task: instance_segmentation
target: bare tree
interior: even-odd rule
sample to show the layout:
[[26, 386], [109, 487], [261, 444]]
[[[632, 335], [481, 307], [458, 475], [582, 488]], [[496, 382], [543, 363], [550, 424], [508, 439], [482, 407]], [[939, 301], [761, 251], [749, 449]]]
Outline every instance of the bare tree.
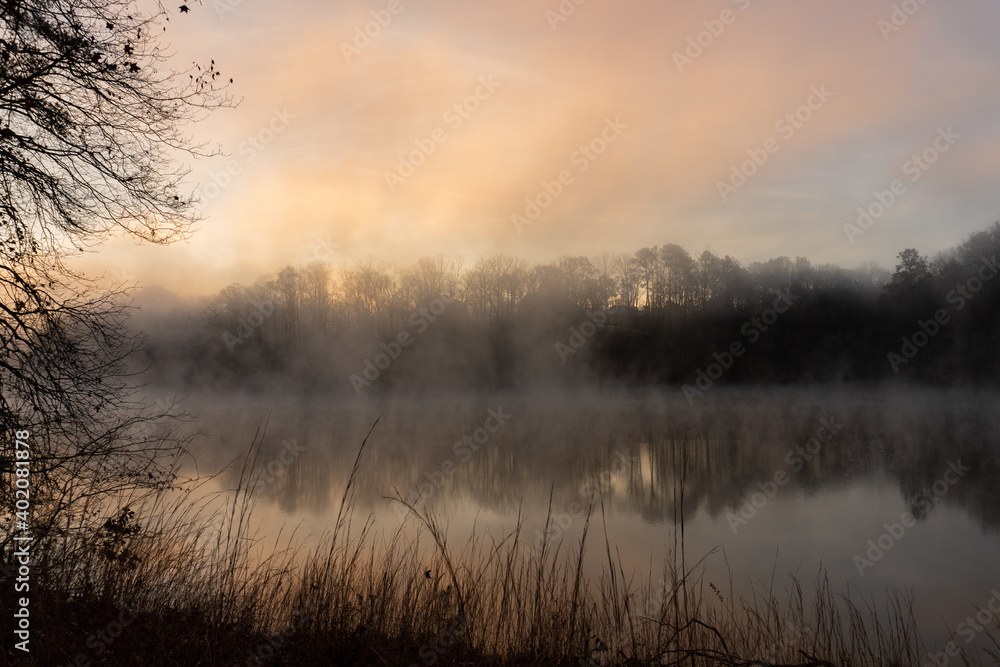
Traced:
[[868, 261], [861, 264], [851, 272], [853, 279], [853, 283], [864, 293], [871, 296], [877, 296], [883, 288], [891, 279], [891, 271], [874, 261]]
[[619, 289], [619, 303], [631, 309], [637, 308], [640, 296], [642, 280], [641, 268], [638, 261], [634, 255], [622, 254], [616, 258], [615, 267], [615, 275]]
[[693, 298], [696, 264], [687, 251], [676, 244], [665, 244], [660, 249], [661, 260], [666, 270], [666, 299], [670, 302], [685, 309], [690, 307]]
[[615, 268], [616, 260], [612, 254], [606, 251], [593, 260], [592, 264], [595, 268], [596, 272], [594, 283], [593, 307], [603, 310], [607, 309], [618, 291], [618, 287], [615, 276], [616, 272]]
[[647, 247], [642, 248], [635, 253], [635, 258], [645, 298], [645, 306], [648, 311], [653, 304], [654, 286], [657, 281], [661, 267], [659, 260], [658, 250], [654, 245], [652, 248]]
[[302, 270], [303, 309], [303, 327], [308, 333], [309, 343], [315, 343], [329, 333], [330, 317], [330, 295], [331, 271], [329, 265], [322, 262], [312, 262]]
[[390, 306], [397, 290], [398, 282], [395, 274], [388, 266], [376, 263], [372, 257], [365, 262], [352, 268], [343, 270], [341, 282], [345, 303], [354, 308], [354, 319], [360, 331], [376, 336], [384, 330], [390, 328], [389, 319]]
[[[178, 152], [201, 153], [182, 130], [204, 112], [230, 102], [215, 64], [181, 73], [169, 69], [160, 39], [166, 14], [162, 7], [149, 16], [123, 0], [6, 0], [0, 3], [0, 276], [0, 431], [30, 431], [36, 513], [64, 511], [90, 496], [138, 486], [154, 486], [170, 482], [165, 443], [141, 425], [149, 413], [130, 390], [125, 361], [142, 340], [126, 333], [125, 321], [131, 306], [123, 291], [105, 288], [67, 268], [66, 257], [97, 245], [116, 233], [159, 244], [185, 238], [196, 218], [193, 200], [180, 190], [186, 171], [174, 162]], [[3, 483], [0, 501], [10, 507], [6, 495], [14, 485]]]
[[516, 306], [528, 291], [529, 274], [526, 261], [501, 254], [485, 258], [481, 258], [465, 276], [465, 297], [474, 317], [496, 321], [508, 321]]
[[401, 281], [403, 289], [407, 295], [408, 301], [405, 307], [409, 310], [426, 304], [444, 295], [453, 296], [456, 291], [456, 286], [459, 281], [457, 262], [441, 256], [434, 257], [422, 257], [413, 265], [402, 272]]

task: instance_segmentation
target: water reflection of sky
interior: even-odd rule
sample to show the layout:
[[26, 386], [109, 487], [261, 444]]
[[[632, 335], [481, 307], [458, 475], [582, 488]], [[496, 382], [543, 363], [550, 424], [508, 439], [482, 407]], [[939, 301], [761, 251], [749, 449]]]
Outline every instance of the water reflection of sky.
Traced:
[[[404, 495], [435, 477], [445, 482], [427, 498], [427, 505], [445, 520], [451, 545], [458, 548], [472, 532], [501, 537], [514, 527], [519, 511], [527, 517], [522, 534], [526, 543], [537, 542], [551, 498], [555, 535], [565, 539], [563, 551], [575, 552], [584, 521], [569, 510], [587, 503], [586, 487], [601, 486], [605, 514], [597, 507], [591, 526], [586, 567], [592, 575], [608, 565], [603, 543], [605, 530], [626, 572], [658, 581], [682, 514], [688, 566], [716, 547], [721, 549], [706, 561], [705, 579], [722, 589], [744, 595], [773, 586], [779, 594], [789, 588], [794, 573], [809, 593], [822, 567], [838, 592], [853, 591], [856, 603], [872, 597], [882, 606], [888, 588], [913, 593], [918, 624], [930, 641], [943, 642], [969, 614], [984, 606], [1000, 583], [1000, 536], [995, 515], [1000, 473], [990, 397], [958, 400], [928, 393], [864, 401], [844, 394], [742, 396], [720, 392], [720, 401], [693, 409], [663, 398], [576, 399], [560, 402], [507, 396], [500, 398], [515, 416], [465, 462], [451, 446], [483, 422], [490, 400], [366, 407], [286, 402], [270, 408], [269, 434], [259, 457], [265, 464], [277, 456], [282, 440], [306, 443], [302, 453], [261, 490], [258, 513], [264, 535], [275, 535], [283, 522], [314, 539], [330, 529], [356, 449], [377, 413], [384, 415], [368, 446], [358, 481], [357, 513], [376, 513], [381, 531], [393, 531], [400, 523], [385, 497], [397, 489]], [[219, 463], [247, 445], [267, 405], [201, 399], [204, 459]], [[908, 511], [913, 495], [936, 480], [959, 458], [972, 467], [937, 503], [860, 575], [855, 561]], [[820, 419], [834, 413], [845, 426], [801, 471], [794, 471], [784, 456], [813, 436]], [[782, 469], [789, 480], [733, 533], [732, 515]], [[961, 438], [953, 438], [956, 423], [963, 424]]]

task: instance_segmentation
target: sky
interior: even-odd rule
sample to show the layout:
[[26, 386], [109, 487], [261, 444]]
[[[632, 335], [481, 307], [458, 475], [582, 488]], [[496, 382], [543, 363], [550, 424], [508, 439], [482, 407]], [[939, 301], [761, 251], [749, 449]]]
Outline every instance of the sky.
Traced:
[[992, 0], [842, 0], [822, 3], [769, 0], [388, 0], [264, 3], [252, 0], [194, 0], [189, 13], [172, 12], [168, 39], [178, 68], [213, 58], [242, 102], [187, 128], [196, 139], [217, 146], [228, 155], [190, 161], [189, 188], [200, 195], [203, 218], [191, 240], [160, 248], [117, 239], [80, 261], [88, 271], [190, 294], [207, 294], [233, 282], [249, 282], [284, 265], [326, 260], [337, 266], [369, 258], [404, 264], [427, 255], [462, 256], [466, 265], [498, 251], [542, 263], [568, 255], [632, 252], [644, 246], [677, 243], [695, 255], [706, 249], [747, 263], [782, 255], [852, 266], [874, 259], [891, 268], [897, 252], [911, 246], [933, 256], [1000, 218], [1000, 40], [1000, 4]]

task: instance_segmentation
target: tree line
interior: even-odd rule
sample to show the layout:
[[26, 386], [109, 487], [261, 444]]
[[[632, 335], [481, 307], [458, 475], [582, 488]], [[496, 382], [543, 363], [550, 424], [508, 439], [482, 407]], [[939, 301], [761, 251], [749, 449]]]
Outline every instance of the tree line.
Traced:
[[[996, 286], [986, 278], [960, 309], [948, 300], [1000, 250], [999, 223], [930, 258], [911, 248], [901, 251], [894, 272], [870, 261], [851, 269], [784, 256], [747, 264], [706, 251], [695, 257], [676, 244], [646, 247], [631, 253], [595, 257], [564, 257], [553, 263], [533, 265], [504, 253], [481, 258], [466, 269], [461, 259], [428, 256], [403, 267], [370, 259], [337, 268], [322, 262], [285, 268], [250, 285], [234, 284], [222, 290], [199, 316], [195, 335], [169, 345], [153, 336], [148, 359], [164, 361], [198, 360], [186, 377], [240, 382], [280, 373], [293, 383], [349, 388], [345, 380], [386, 343], [420, 322], [412, 347], [383, 374], [382, 387], [439, 384], [510, 386], [527, 383], [587, 380], [602, 383], [688, 383], [737, 342], [745, 346], [721, 382], [876, 380], [902, 375], [936, 381], [992, 377], [995, 370]], [[946, 308], [949, 321], [933, 326], [935, 313]], [[935, 333], [916, 337], [903, 351], [905, 339], [930, 327]], [[426, 310], [436, 301], [441, 311]]]

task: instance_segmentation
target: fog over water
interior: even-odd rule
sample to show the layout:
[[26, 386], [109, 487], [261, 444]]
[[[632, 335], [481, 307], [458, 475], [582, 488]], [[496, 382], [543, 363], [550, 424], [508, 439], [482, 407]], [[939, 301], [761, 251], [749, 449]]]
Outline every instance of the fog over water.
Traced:
[[[201, 472], [213, 472], [246, 451], [262, 423], [266, 431], [257, 461], [263, 475], [255, 490], [264, 541], [292, 528], [310, 544], [331, 528], [357, 450], [376, 418], [380, 418], [362, 459], [357, 488], [357, 514], [374, 515], [378, 529], [388, 534], [400, 525], [400, 506], [386, 498], [396, 493], [444, 519], [450, 543], [458, 548], [475, 531], [500, 537], [513, 529], [523, 514], [526, 548], [539, 548], [551, 497], [550, 541], [568, 552], [576, 549], [591, 498], [595, 513], [586, 566], [593, 575], [608, 564], [601, 539], [604, 529], [627, 573], [655, 579], [683, 524], [684, 554], [689, 565], [719, 547], [706, 561], [706, 580], [738, 594], [749, 594], [752, 587], [785, 591], [794, 574], [809, 591], [822, 567], [836, 588], [883, 601], [889, 589], [913, 594], [919, 627], [931, 641], [943, 642], [968, 615], [971, 603], [983, 609], [1000, 581], [1000, 449], [996, 443], [998, 394], [989, 391], [778, 387], [774, 388], [715, 388], [692, 407], [678, 389], [608, 393], [580, 390], [440, 394], [366, 401], [339, 396], [202, 392], [188, 394], [181, 406], [199, 412], [193, 449]], [[237, 485], [239, 468], [231, 467], [219, 480], [221, 487]]]
[[[248, 285], [233, 284], [209, 300], [191, 301], [162, 289], [143, 291], [146, 308], [133, 324], [149, 334], [148, 346], [132, 362], [146, 372], [148, 397], [164, 406], [183, 395], [182, 409], [194, 414], [192, 452], [199, 473], [220, 473], [209, 489], [246, 487], [244, 458], [254, 459], [255, 514], [260, 544], [318, 545], [334, 526], [359, 448], [370, 430], [353, 489], [354, 527], [390, 541], [397, 530], [433, 551], [433, 542], [404, 504], [439, 519], [456, 554], [478, 536], [495, 545], [517, 530], [525, 559], [556, 548], [563, 557], [576, 553], [591, 513], [583, 570], [596, 580], [612, 568], [624, 579], [658, 585], [669, 565], [679, 565], [733, 599], [783, 598], [801, 584], [807, 595], [821, 587], [850, 596], [856, 605], [890, 611], [894, 594], [913, 599], [914, 620], [928, 646], [937, 651], [970, 628], [968, 614], [1000, 602], [1000, 447], [995, 334], [1000, 317], [999, 222], [931, 258], [910, 247], [901, 251], [894, 272], [870, 263], [848, 269], [784, 257], [748, 264], [707, 251], [695, 258], [675, 244], [641, 248], [633, 254], [571, 257], [536, 266], [503, 253], [479, 258], [470, 266], [438, 255], [401, 266], [371, 260], [337, 268], [323, 262], [285, 267]], [[969, 638], [970, 647], [989, 640], [982, 631]]]

